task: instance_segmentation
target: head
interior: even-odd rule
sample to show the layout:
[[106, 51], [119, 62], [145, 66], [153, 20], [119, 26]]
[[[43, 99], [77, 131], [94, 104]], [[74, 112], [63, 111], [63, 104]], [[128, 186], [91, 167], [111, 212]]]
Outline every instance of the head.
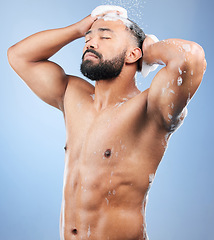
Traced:
[[137, 61], [137, 71], [141, 72], [140, 71], [142, 70], [142, 66], [141, 59], [143, 56], [143, 52], [142, 48], [144, 40], [145, 40], [146, 36], [142, 29], [134, 22], [129, 19], [127, 20], [131, 23], [127, 26], [126, 25], [126, 30], [130, 32], [130, 33], [134, 39], [136, 43], [136, 46], [140, 49], [142, 53], [142, 57]]
[[129, 66], [135, 67], [136, 71], [140, 71], [141, 67], [139, 63], [142, 56], [142, 45], [145, 38], [144, 32], [139, 28], [137, 24], [125, 18], [126, 21], [114, 20], [109, 20], [99, 19], [92, 25], [91, 29], [87, 32], [85, 37], [86, 43], [84, 48], [84, 52], [82, 58], [81, 70], [82, 74], [92, 80], [103, 80], [112, 79], [118, 77], [122, 71], [124, 67]]

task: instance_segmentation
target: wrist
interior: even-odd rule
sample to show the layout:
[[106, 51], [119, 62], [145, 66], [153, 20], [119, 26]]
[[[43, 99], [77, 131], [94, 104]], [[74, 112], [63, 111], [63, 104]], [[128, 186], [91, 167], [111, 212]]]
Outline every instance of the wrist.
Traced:
[[152, 57], [151, 55], [153, 46], [158, 42], [159, 42], [159, 40], [155, 35], [147, 34], [143, 44], [143, 58], [144, 62], [147, 62], [149, 64], [153, 64]]
[[67, 31], [67, 33], [72, 39], [73, 40], [83, 37], [84, 35], [80, 29], [77, 23], [76, 23], [74, 24], [73, 24], [65, 28]]
[[74, 24], [74, 26], [76, 30], [77, 34], [80, 37], [78, 38], [83, 37], [84, 37], [86, 32], [90, 29], [92, 25], [97, 19], [96, 15], [95, 17], [93, 17], [90, 15], [80, 21]]

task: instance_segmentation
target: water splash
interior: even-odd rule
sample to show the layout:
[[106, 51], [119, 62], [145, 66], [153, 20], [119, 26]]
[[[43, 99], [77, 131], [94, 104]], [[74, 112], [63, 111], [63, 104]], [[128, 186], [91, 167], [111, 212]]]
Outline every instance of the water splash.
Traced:
[[140, 27], [143, 27], [143, 15], [144, 9], [146, 2], [147, 1], [132, 0], [126, 1], [128, 0], [102, 0], [101, 3], [105, 5], [115, 5], [120, 6], [126, 9], [128, 13], [128, 18], [132, 20], [137, 23]]

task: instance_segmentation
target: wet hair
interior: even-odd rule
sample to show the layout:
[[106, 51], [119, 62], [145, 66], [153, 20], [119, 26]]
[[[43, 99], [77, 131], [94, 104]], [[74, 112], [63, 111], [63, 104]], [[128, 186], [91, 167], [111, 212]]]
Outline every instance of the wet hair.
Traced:
[[[142, 29], [134, 22], [132, 20], [128, 19], [129, 20], [129, 24], [126, 25], [126, 31], [127, 29], [134, 38], [136, 42], [138, 47], [140, 48], [142, 52], [142, 56], [143, 56], [143, 52], [142, 48], [144, 40], [145, 40], [146, 36]], [[142, 67], [141, 62], [141, 57], [137, 62], [137, 71], [141, 71]]]

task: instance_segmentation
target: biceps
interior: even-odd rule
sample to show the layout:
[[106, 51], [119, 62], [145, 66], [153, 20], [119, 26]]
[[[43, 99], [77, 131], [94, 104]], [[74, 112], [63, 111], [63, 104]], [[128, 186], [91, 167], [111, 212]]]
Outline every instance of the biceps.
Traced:
[[49, 104], [55, 107], [60, 108], [63, 100], [63, 98], [67, 84], [67, 77], [62, 68], [58, 65], [52, 62], [46, 60], [46, 61], [35, 62], [31, 63], [22, 63], [14, 69], [30, 88], [34, 93], [44, 101]]

